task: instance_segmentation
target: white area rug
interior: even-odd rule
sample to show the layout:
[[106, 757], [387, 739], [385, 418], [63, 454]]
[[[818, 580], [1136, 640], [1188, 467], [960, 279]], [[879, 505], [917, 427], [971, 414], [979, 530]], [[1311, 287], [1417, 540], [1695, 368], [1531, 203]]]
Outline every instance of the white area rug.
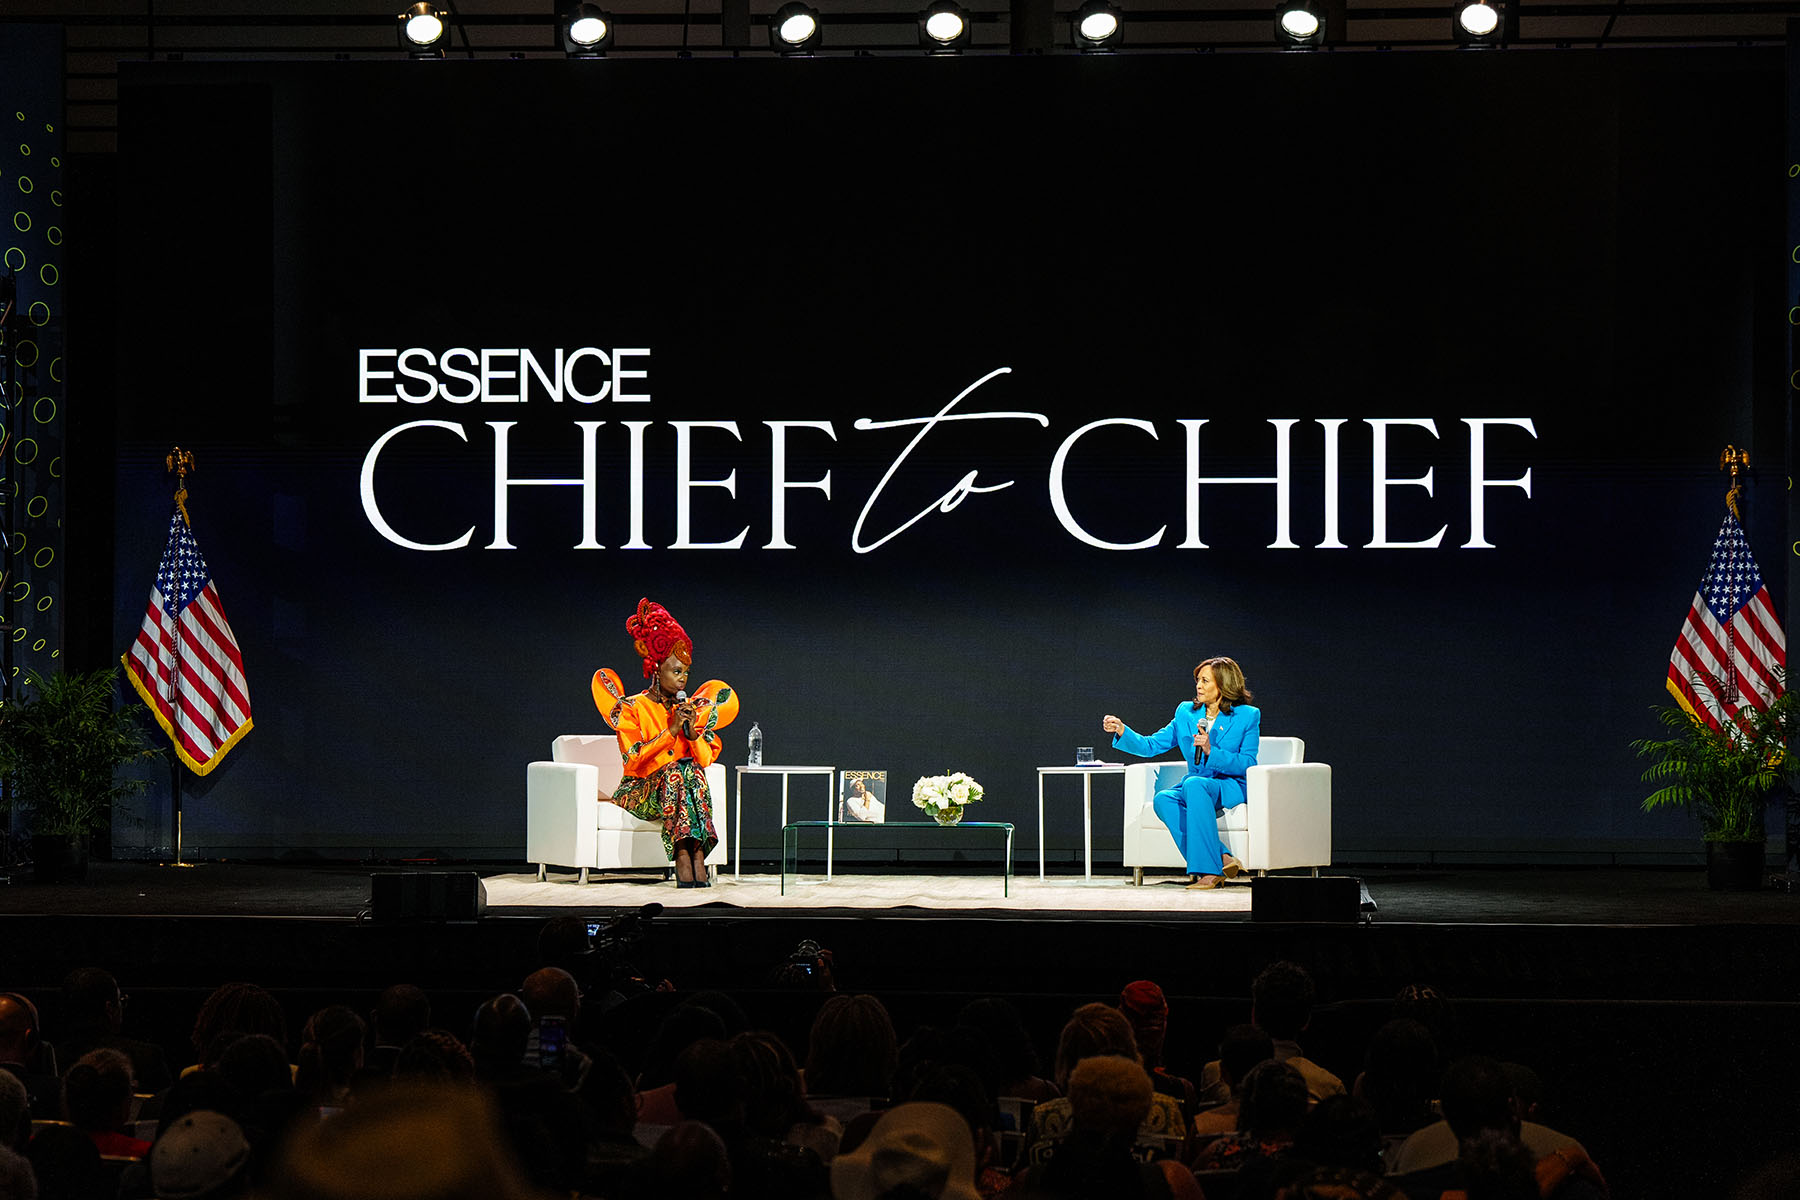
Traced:
[[588, 885], [576, 884], [576, 875], [552, 873], [548, 882], [538, 883], [534, 873], [490, 876], [484, 879], [489, 907], [627, 907], [655, 901], [673, 909], [714, 905], [746, 909], [894, 909], [905, 908], [1014, 911], [1051, 910], [1137, 912], [1149, 914], [1250, 912], [1251, 888], [1239, 883], [1208, 891], [1187, 891], [1176, 878], [1150, 879], [1140, 888], [1121, 876], [1087, 880], [1055, 877], [1041, 881], [1034, 875], [1013, 877], [1009, 896], [1002, 895], [1002, 879], [998, 872], [961, 875], [837, 875], [828, 883], [823, 875], [789, 876], [783, 896], [777, 875], [722, 875], [711, 889], [681, 889], [653, 874], [591, 872]]

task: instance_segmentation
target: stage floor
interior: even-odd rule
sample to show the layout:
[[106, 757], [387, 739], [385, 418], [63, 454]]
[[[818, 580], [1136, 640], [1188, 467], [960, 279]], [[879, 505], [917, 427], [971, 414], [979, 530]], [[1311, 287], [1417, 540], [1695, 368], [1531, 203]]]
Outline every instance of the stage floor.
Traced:
[[[1389, 998], [1401, 984], [1428, 980], [1456, 995], [1598, 1002], [1791, 1002], [1800, 991], [1800, 895], [1770, 889], [1746, 895], [1709, 892], [1701, 869], [1593, 868], [1356, 869], [1377, 909], [1368, 922], [1279, 923], [1253, 920], [1247, 885], [1189, 894], [1169, 875], [1135, 888], [1127, 874], [1015, 876], [1009, 898], [988, 867], [878, 876], [842, 872], [828, 885], [813, 875], [780, 898], [773, 874], [750, 875], [709, 890], [681, 890], [652, 876], [580, 886], [569, 873], [541, 886], [517, 864], [223, 863], [184, 868], [96, 862], [85, 884], [0, 886], [0, 970], [12, 980], [54, 985], [71, 968], [91, 962], [134, 965], [140, 985], [244, 977], [282, 986], [350, 986], [397, 971], [444, 986], [469, 986], [530, 971], [544, 920], [561, 914], [603, 923], [660, 903], [649, 950], [680, 967], [681, 985], [731, 987], [763, 976], [805, 939], [835, 948], [864, 990], [917, 989], [926, 970], [936, 991], [1105, 995], [1154, 962], [1169, 988], [1194, 996], [1229, 996], [1276, 957], [1328, 965], [1340, 997]], [[492, 901], [482, 920], [377, 921], [369, 910], [372, 872], [475, 869], [493, 881]]]
[[[0, 914], [254, 916], [352, 919], [368, 908], [371, 873], [409, 870], [473, 870], [493, 880], [490, 914], [520, 916], [584, 907], [602, 909], [655, 901], [668, 907], [664, 919], [752, 917], [761, 912], [851, 909], [867, 912], [925, 907], [926, 901], [894, 883], [901, 877], [840, 871], [828, 885], [816, 873], [789, 880], [788, 897], [778, 897], [774, 874], [727, 875], [716, 889], [682, 891], [650, 874], [595, 878], [585, 889], [569, 874], [552, 873], [552, 885], [534, 885], [518, 864], [456, 863], [383, 864], [215, 862], [180, 868], [139, 863], [94, 863], [84, 884], [44, 887], [20, 880], [0, 888]], [[1615, 926], [1800, 925], [1800, 894], [1772, 890], [1742, 894], [1709, 892], [1701, 868], [1581, 867], [1338, 868], [1330, 873], [1360, 876], [1376, 904], [1377, 923], [1572, 925]], [[1132, 886], [1129, 873], [1099, 873], [1089, 882], [1077, 872], [1053, 873], [1041, 883], [1034, 872], [1016, 875], [1006, 898], [997, 872], [917, 873], [932, 910], [1012, 915], [1142, 920], [1155, 917], [1244, 922], [1250, 919], [1246, 885], [1239, 881], [1220, 896], [1184, 892], [1174, 875], [1151, 876], [1142, 888]]]

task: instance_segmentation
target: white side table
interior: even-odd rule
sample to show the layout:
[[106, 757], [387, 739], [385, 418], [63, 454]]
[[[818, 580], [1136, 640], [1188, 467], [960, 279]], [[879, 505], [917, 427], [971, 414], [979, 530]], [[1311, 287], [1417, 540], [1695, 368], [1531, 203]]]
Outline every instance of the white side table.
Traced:
[[[790, 777], [796, 775], [823, 775], [827, 790], [825, 819], [830, 822], [835, 814], [834, 780], [837, 769], [833, 766], [791, 765], [736, 765], [736, 789], [733, 861], [734, 877], [741, 876], [742, 792], [745, 773], [760, 775], [780, 775], [782, 784], [781, 799], [781, 825], [785, 828], [788, 824]], [[828, 857], [828, 879], [830, 878]]]
[[1039, 880], [1045, 878], [1044, 828], [1044, 803], [1045, 777], [1051, 775], [1078, 775], [1083, 777], [1084, 842], [1084, 879], [1092, 880], [1092, 833], [1091, 816], [1092, 780], [1095, 775], [1115, 775], [1123, 777], [1127, 768], [1122, 764], [1084, 766], [1068, 765], [1038, 767]]

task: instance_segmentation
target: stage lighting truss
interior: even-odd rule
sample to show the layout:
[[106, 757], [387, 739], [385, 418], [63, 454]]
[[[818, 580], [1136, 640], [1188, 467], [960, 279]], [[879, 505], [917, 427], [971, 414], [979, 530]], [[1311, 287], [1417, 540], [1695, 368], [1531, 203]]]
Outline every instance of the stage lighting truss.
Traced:
[[1455, 0], [1455, 14], [1453, 20], [1453, 34], [1458, 44], [1464, 46], [1497, 46], [1504, 40], [1506, 19], [1503, 0]]
[[442, 44], [449, 34], [448, 13], [437, 9], [427, 0], [420, 0], [397, 14], [397, 27], [400, 47], [416, 58], [441, 58], [443, 54]]
[[1071, 18], [1071, 38], [1073, 47], [1078, 51], [1091, 52], [1111, 50], [1120, 43], [1122, 24], [1119, 10], [1105, 0], [1086, 0]]
[[610, 16], [593, 3], [578, 3], [566, 7], [560, 15], [559, 22], [563, 51], [571, 58], [602, 58], [613, 40], [614, 24]]
[[818, 10], [796, 0], [778, 8], [769, 24], [771, 46], [785, 56], [809, 54], [818, 48], [822, 36]]
[[959, 54], [971, 39], [971, 21], [968, 11], [952, 0], [938, 0], [920, 14], [919, 35], [921, 45], [932, 55]]
[[1313, 48], [1324, 44], [1328, 26], [1327, 13], [1323, 0], [1281, 0], [1275, 10], [1275, 34], [1277, 42], [1285, 46], [1299, 48]]

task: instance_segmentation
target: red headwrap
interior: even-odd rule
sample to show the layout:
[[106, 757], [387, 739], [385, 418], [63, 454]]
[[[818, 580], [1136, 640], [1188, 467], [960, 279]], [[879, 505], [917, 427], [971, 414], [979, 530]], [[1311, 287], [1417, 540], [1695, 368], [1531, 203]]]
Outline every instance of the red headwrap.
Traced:
[[1140, 980], [1128, 984], [1121, 993], [1119, 1008], [1141, 1041], [1149, 1032], [1159, 1046], [1167, 1023], [1168, 1005], [1162, 989], [1152, 981]]
[[692, 665], [692, 643], [686, 632], [664, 607], [643, 597], [635, 615], [627, 620], [626, 629], [634, 640], [634, 648], [642, 656], [644, 677], [651, 677], [663, 661], [672, 654], [685, 665]]

